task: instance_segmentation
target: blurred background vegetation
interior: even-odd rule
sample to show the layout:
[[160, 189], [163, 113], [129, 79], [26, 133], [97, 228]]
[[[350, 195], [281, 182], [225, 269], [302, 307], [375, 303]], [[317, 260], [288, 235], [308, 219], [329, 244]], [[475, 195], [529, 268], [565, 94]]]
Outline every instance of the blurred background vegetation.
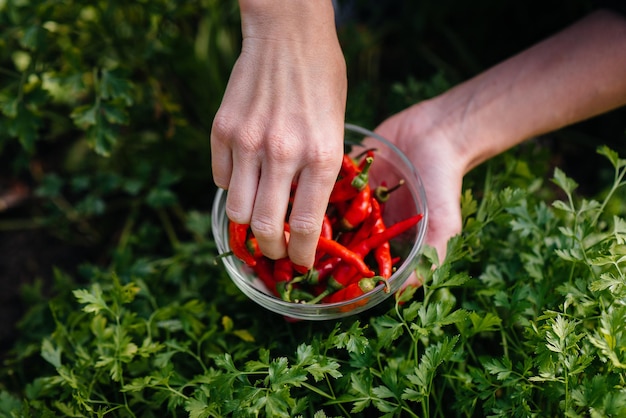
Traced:
[[[240, 20], [235, 0], [65, 0], [0, 0], [0, 255], [0, 315], [5, 319], [0, 338], [7, 349], [15, 338], [12, 325], [25, 310], [19, 289], [23, 283], [40, 283], [45, 293], [55, 266], [74, 273], [86, 261], [101, 265], [129, 266], [145, 255], [166, 257], [181, 241], [209, 235], [207, 218], [214, 190], [210, 167], [209, 133], [213, 116], [218, 107], [240, 45]], [[471, 2], [391, 0], [337, 0], [337, 24], [349, 71], [348, 121], [372, 129], [385, 118], [411, 104], [440, 93], [569, 24], [592, 9], [595, 3], [585, 0], [508, 2], [481, 0]], [[526, 150], [542, 149], [547, 156], [536, 163], [560, 166], [580, 183], [582, 191], [602, 188], [605, 180], [594, 151], [601, 142], [624, 154], [625, 111], [621, 109], [552, 134], [526, 145]]]

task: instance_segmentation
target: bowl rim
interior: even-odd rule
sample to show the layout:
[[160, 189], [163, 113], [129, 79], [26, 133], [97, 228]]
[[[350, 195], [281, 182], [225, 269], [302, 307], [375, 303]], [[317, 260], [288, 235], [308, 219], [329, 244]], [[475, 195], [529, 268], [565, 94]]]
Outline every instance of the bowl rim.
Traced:
[[[218, 187], [214, 200], [212, 210], [212, 233], [216, 244], [217, 250], [230, 278], [240, 290], [256, 303], [273, 312], [296, 319], [309, 320], [329, 320], [354, 315], [372, 308], [381, 303], [398, 290], [406, 280], [394, 287], [399, 276], [406, 273], [407, 277], [411, 274], [408, 269], [415, 270], [419, 261], [420, 255], [423, 250], [424, 242], [428, 226], [428, 208], [424, 186], [417, 170], [403, 152], [391, 142], [376, 133], [355, 124], [345, 123], [345, 130], [360, 134], [365, 138], [370, 136], [381, 142], [393, 152], [393, 156], [401, 159], [403, 164], [409, 171], [415, 182], [411, 196], [416, 205], [416, 210], [421, 212], [423, 217], [418, 224], [415, 239], [406, 258], [387, 281], [393, 291], [388, 291], [383, 283], [378, 284], [373, 290], [350, 300], [330, 303], [311, 304], [288, 302], [262, 290], [253, 284], [253, 281], [241, 273], [237, 267], [243, 267], [243, 263], [234, 256], [222, 256], [229, 251], [228, 240], [218, 233], [221, 223], [226, 218], [225, 211], [220, 211], [220, 202], [226, 197], [227, 191]], [[353, 309], [343, 312], [340, 308], [355, 305]], [[366, 302], [360, 305], [365, 299], [373, 299], [376, 303]], [[237, 281], [233, 276], [237, 276]]]

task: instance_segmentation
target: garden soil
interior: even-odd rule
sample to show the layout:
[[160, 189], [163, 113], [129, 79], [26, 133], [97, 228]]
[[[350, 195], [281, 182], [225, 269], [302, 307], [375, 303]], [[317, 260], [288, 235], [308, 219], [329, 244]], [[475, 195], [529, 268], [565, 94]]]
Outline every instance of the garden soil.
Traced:
[[86, 249], [72, 246], [50, 235], [41, 228], [31, 230], [23, 230], [0, 232], [0, 349], [2, 353], [11, 347], [18, 331], [17, 324], [28, 308], [22, 297], [22, 292], [24, 285], [33, 285], [37, 280], [41, 281], [43, 293], [49, 295], [52, 285], [54, 268], [57, 267], [68, 272], [73, 271], [79, 263], [83, 262], [87, 256]]

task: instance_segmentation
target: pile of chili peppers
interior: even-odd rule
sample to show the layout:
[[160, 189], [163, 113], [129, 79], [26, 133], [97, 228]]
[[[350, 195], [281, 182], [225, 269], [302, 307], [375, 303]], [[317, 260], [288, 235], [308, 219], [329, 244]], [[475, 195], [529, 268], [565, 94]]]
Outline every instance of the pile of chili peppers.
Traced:
[[[333, 303], [351, 300], [372, 290], [380, 283], [384, 283], [388, 292], [389, 287], [387, 282], [401, 258], [392, 255], [390, 240], [415, 226], [423, 218], [421, 213], [387, 226], [383, 220], [384, 206], [391, 192], [402, 185], [403, 181], [390, 188], [383, 185], [373, 188], [369, 185], [369, 171], [375, 159], [375, 149], [370, 149], [354, 159], [347, 154], [343, 156], [342, 167], [330, 197], [318, 243], [314, 268], [308, 269], [296, 265], [287, 257], [275, 260], [263, 256], [248, 224], [229, 223], [229, 243], [233, 254], [249, 267], [274, 295], [286, 301], [298, 303]], [[288, 223], [285, 227], [288, 232]]]

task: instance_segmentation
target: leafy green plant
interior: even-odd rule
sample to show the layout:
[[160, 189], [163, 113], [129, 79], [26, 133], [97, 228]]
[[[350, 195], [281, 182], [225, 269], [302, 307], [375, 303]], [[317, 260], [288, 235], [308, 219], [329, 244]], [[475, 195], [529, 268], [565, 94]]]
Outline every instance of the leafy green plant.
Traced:
[[[103, 233], [119, 229], [125, 231], [139, 219], [156, 216], [172, 237], [170, 224], [176, 224], [180, 195], [191, 195], [180, 190], [200, 183], [207, 189], [206, 198], [187, 203], [205, 206], [213, 191], [208, 168], [210, 123], [220, 101], [230, 69], [238, 51], [239, 16], [236, 2], [177, 2], [168, 0], [130, 3], [122, 1], [65, 1], [8, 1], [0, 3], [0, 25], [3, 29], [0, 45], [0, 70], [3, 75], [0, 85], [0, 144], [3, 164], [0, 174], [28, 184], [39, 201], [33, 201], [30, 222], [33, 227], [47, 227], [65, 239], [93, 247], [104, 245]], [[126, 219], [126, 223], [118, 224], [114, 219]]]
[[[86, 287], [69, 287], [50, 303], [54, 330], [15, 354], [5, 373], [15, 376], [33, 376], [29, 367], [40, 355], [45, 364], [21, 392], [5, 390], [0, 407], [7, 413], [37, 416], [42, 413], [67, 415], [156, 416], [165, 409], [172, 415], [196, 417], [229, 416], [473, 416], [477, 415], [618, 416], [624, 413], [624, 298], [626, 290], [623, 268], [626, 223], [620, 216], [604, 217], [607, 204], [624, 184], [626, 161], [604, 146], [599, 149], [615, 169], [614, 183], [601, 200], [575, 197], [576, 183], [556, 168], [553, 181], [564, 197], [549, 206], [526, 189], [505, 185], [522, 179], [519, 159], [501, 158], [501, 176], [487, 176], [486, 194], [479, 203], [467, 190], [463, 203], [465, 232], [451, 241], [443, 264], [428, 248], [418, 271], [423, 280], [422, 288], [408, 288], [389, 303], [366, 314], [333, 323], [290, 323], [271, 313], [245, 314], [257, 308], [241, 297], [214, 263], [211, 241], [182, 242], [173, 257], [114, 264], [107, 270], [85, 265], [82, 270], [90, 284]], [[71, 278], [58, 270], [58, 283], [72, 283]], [[181, 290], [171, 296], [167, 291], [173, 284]], [[204, 224], [195, 218], [190, 227]], [[23, 322], [24, 331], [34, 324]]]
[[[164, 0], [145, 3], [69, 1], [63, 2], [7, 1], [2, 4], [2, 25], [10, 29], [3, 32], [3, 40], [0, 58], [7, 81], [2, 84], [3, 144], [15, 137], [27, 152], [33, 152], [38, 141], [63, 138], [68, 136], [81, 137], [99, 154], [108, 155], [115, 150], [121, 136], [128, 137], [129, 127], [139, 135], [174, 136], [177, 128], [200, 122], [207, 127], [203, 113], [212, 115], [220, 101], [212, 97], [219, 96], [225, 86], [224, 81], [237, 53], [238, 17], [235, 1], [219, 7], [213, 2], [176, 2]], [[202, 82], [204, 89], [193, 88], [200, 72], [208, 72], [211, 83]], [[164, 59], [170, 59], [170, 66], [157, 65]], [[192, 108], [185, 96], [191, 97]], [[196, 42], [188, 43], [188, 36]]]
[[[239, 25], [236, 1], [9, 1], [0, 2], [0, 150], [0, 175], [26, 180], [36, 193], [15, 223], [89, 247], [97, 256], [77, 259], [73, 270], [55, 268], [50, 283], [36, 281], [22, 290], [28, 310], [18, 325], [19, 335], [5, 353], [0, 371], [0, 415], [17, 417], [84, 416], [134, 417], [309, 416], [320, 417], [623, 416], [626, 393], [625, 259], [626, 225], [623, 208], [626, 161], [606, 146], [598, 149], [613, 177], [592, 196], [580, 194], [575, 181], [558, 168], [548, 174], [549, 159], [538, 140], [498, 157], [468, 175], [462, 200], [464, 232], [449, 243], [447, 259], [440, 260], [427, 248], [417, 269], [424, 285], [406, 290], [373, 310], [335, 322], [290, 322], [258, 306], [240, 294], [218, 262], [211, 234], [208, 133], [238, 47]], [[350, 62], [352, 81], [347, 118], [372, 127], [380, 113], [388, 114], [447, 89], [462, 71], [452, 56], [466, 57], [468, 69], [481, 66], [447, 25], [440, 30], [455, 48], [440, 56], [409, 38], [417, 61], [440, 67], [430, 75], [383, 77], [380, 41], [395, 29], [389, 24], [374, 28], [352, 27], [341, 34]], [[423, 19], [434, 13], [433, 22], [444, 22], [451, 13], [447, 4], [415, 4], [420, 20], [410, 32], [422, 40], [435, 29]], [[354, 70], [359, 61], [372, 65]]]

